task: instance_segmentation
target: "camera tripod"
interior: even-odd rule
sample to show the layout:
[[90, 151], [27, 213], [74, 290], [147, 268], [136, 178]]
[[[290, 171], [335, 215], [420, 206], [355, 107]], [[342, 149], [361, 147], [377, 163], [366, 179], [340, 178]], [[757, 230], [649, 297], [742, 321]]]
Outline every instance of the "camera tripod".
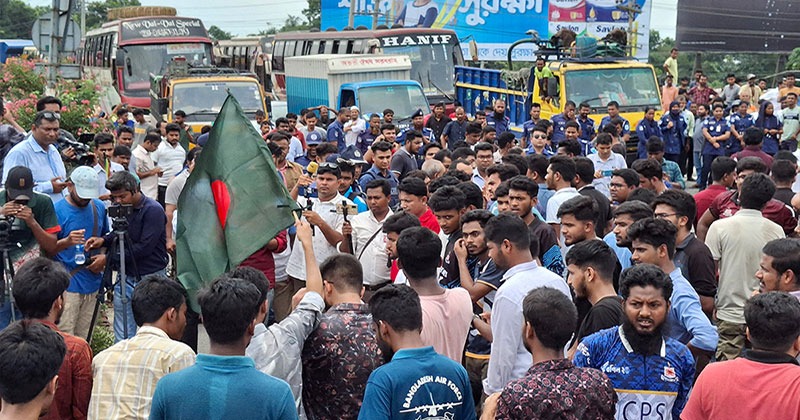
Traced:
[[0, 250], [2, 253], [2, 279], [3, 288], [0, 297], [0, 304], [4, 304], [6, 296], [8, 296], [10, 308], [10, 322], [16, 322], [15, 304], [13, 294], [13, 279], [15, 275], [13, 263], [11, 259], [9, 251], [12, 247], [10, 240], [11, 226], [13, 220], [4, 219], [0, 221]]
[[[114, 302], [122, 305], [123, 327], [123, 336], [128, 337], [128, 324], [127, 320], [128, 312], [126, 308], [130, 303], [130, 299], [127, 295], [126, 290], [127, 277], [126, 264], [126, 247], [132, 250], [132, 244], [128, 235], [127, 237], [128, 221], [126, 217], [114, 217], [112, 220], [112, 231], [115, 235], [110, 244], [107, 244], [107, 256], [119, 255], [119, 268], [116, 282], [113, 281], [113, 268], [110, 259], [107, 260], [93, 313], [87, 338], [87, 342], [91, 343], [94, 328], [99, 312], [100, 305], [105, 302], [105, 296], [108, 290], [113, 290], [118, 287], [120, 294], [120, 302]], [[137, 266], [134, 258], [133, 263], [133, 272], [138, 283], [140, 278]]]

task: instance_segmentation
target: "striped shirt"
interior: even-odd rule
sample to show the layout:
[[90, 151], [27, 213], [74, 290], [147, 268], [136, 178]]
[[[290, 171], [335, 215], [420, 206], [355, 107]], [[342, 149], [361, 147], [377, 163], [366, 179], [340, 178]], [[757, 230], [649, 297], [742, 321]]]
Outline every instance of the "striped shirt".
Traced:
[[123, 419], [144, 419], [149, 417], [153, 395], [158, 381], [165, 375], [193, 365], [195, 361], [195, 353], [184, 343], [170, 339], [164, 331], [156, 327], [141, 326], [134, 337], [124, 340], [97, 354], [92, 363], [94, 378], [88, 418], [100, 420]]

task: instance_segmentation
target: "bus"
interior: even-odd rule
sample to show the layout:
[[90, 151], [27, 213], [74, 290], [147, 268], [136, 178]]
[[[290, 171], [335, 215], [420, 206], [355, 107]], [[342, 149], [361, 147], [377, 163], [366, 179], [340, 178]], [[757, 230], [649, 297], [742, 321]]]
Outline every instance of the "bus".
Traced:
[[320, 54], [377, 54], [408, 55], [411, 61], [411, 79], [420, 83], [430, 104], [444, 102], [451, 105], [455, 99], [454, 77], [456, 65], [464, 65], [464, 59], [457, 35], [452, 30], [423, 28], [397, 28], [397, 29], [325, 31], [279, 33], [275, 34], [271, 54], [271, 78], [273, 94], [280, 100], [286, 100], [286, 86], [285, 59], [290, 57]]
[[269, 65], [271, 58], [272, 45], [274, 36], [270, 35], [263, 37], [249, 37], [235, 38], [228, 40], [219, 40], [214, 42], [214, 64], [219, 67], [227, 67], [236, 69], [242, 72], [247, 72], [255, 74], [267, 93], [271, 91], [271, 80], [269, 76]]
[[196, 18], [168, 16], [147, 16], [110, 21], [104, 24], [99, 28], [88, 32], [81, 42], [79, 57], [83, 74], [97, 81], [102, 87], [113, 87], [119, 95], [122, 102], [138, 108], [150, 108], [150, 74], [163, 74], [171, 60], [176, 57], [183, 57], [192, 65], [210, 65], [212, 60], [212, 42], [202, 21]]

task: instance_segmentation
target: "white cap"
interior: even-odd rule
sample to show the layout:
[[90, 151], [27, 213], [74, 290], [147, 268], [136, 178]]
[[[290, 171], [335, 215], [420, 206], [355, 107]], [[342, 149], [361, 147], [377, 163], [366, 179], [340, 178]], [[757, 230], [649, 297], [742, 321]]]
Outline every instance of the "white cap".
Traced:
[[79, 166], [72, 171], [70, 178], [75, 187], [75, 191], [78, 196], [83, 199], [99, 198], [98, 184], [99, 180], [97, 172], [93, 169], [87, 166]]
[[351, 106], [350, 109], [351, 111], [355, 110], [356, 111], [360, 111], [358, 107], [356, 106]]
[[752, 79], [756, 78], [756, 75], [751, 73], [752, 74], [748, 74], [747, 77], [748, 81], [750, 79]]

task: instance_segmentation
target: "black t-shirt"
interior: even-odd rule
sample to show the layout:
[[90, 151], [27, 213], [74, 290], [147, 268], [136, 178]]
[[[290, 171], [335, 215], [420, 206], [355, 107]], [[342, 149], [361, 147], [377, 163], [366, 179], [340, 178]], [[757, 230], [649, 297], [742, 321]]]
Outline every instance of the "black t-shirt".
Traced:
[[795, 194], [791, 188], [776, 188], [773, 198], [784, 203], [788, 206], [791, 206], [791, 200]]
[[676, 252], [673, 258], [673, 262], [681, 271], [684, 276], [690, 283], [698, 294], [702, 296], [713, 297], [716, 295], [717, 287], [715, 266], [712, 254], [707, 246], [701, 241], [696, 238], [694, 234], [690, 234], [682, 243], [676, 245]]
[[587, 185], [578, 192], [582, 195], [588, 196], [594, 199], [598, 207], [598, 211], [595, 223], [595, 231], [597, 236], [601, 238], [605, 236], [605, 229], [610, 219], [611, 210], [610, 212], [611, 205], [610, 200], [601, 192], [597, 190], [591, 185]]
[[582, 323], [576, 336], [579, 343], [584, 338], [598, 331], [620, 325], [624, 316], [622, 308], [622, 302], [620, 296], [609, 296], [601, 299], [594, 305], [590, 309]]

